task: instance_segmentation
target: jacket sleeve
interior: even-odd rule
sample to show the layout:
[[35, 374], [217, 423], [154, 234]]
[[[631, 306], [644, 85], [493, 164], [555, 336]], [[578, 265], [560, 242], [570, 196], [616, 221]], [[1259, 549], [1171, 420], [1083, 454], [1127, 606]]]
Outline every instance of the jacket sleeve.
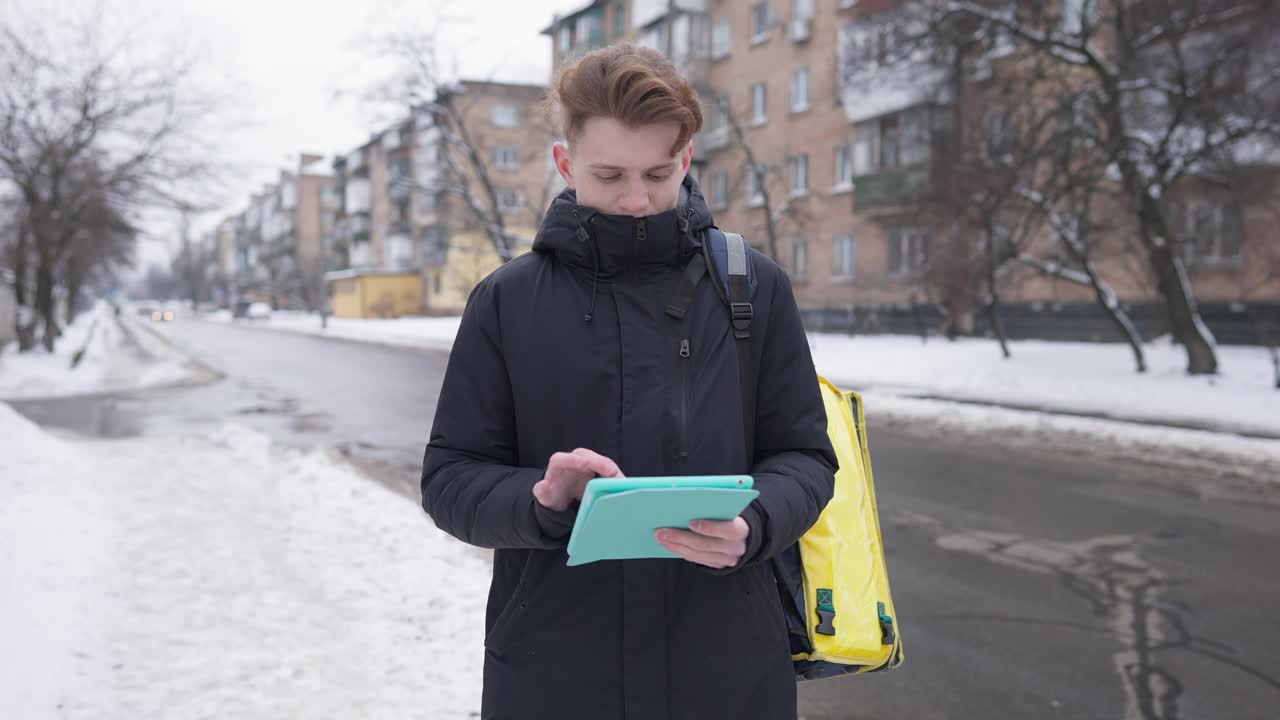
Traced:
[[446, 369], [428, 445], [425, 450], [421, 480], [422, 507], [440, 529], [467, 543], [492, 549], [551, 549], [565, 546], [576, 515], [576, 506], [559, 513], [549, 510], [536, 501], [531, 489], [544, 476], [544, 469], [517, 467], [516, 431], [512, 390], [502, 349], [497, 292], [491, 275], [473, 290], [464, 311]]
[[776, 274], [759, 365], [756, 369], [755, 461], [751, 473], [760, 496], [742, 513], [750, 529], [747, 549], [737, 568], [767, 561], [798, 541], [816, 521], [834, 493], [834, 476], [838, 463], [827, 432], [827, 419], [808, 342], [789, 280], [781, 270], [774, 267]]

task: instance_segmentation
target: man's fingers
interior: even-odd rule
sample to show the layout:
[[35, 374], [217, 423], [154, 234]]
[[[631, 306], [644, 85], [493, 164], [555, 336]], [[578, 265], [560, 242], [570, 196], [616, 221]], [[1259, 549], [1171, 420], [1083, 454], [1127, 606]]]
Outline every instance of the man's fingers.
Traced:
[[738, 559], [728, 554], [704, 551], [688, 547], [673, 541], [667, 541], [664, 545], [675, 554], [688, 561], [711, 568], [720, 569], [731, 567], [737, 563]]
[[586, 448], [578, 448], [573, 451], [573, 455], [585, 461], [585, 468], [595, 472], [597, 476], [615, 478], [624, 476], [617, 464], [611, 459]]
[[729, 521], [696, 520], [691, 523], [691, 530], [698, 534], [734, 541], [745, 540], [749, 533], [749, 527], [743, 518], [739, 517]]
[[586, 461], [583, 457], [573, 453], [558, 452], [553, 454], [548, 463], [548, 476], [554, 480], [558, 480], [558, 474], [565, 472], [582, 472], [587, 470]]
[[740, 543], [734, 541], [683, 530], [673, 529], [665, 529], [658, 532], [658, 539], [665, 543], [673, 543], [701, 553], [726, 554], [732, 554]]

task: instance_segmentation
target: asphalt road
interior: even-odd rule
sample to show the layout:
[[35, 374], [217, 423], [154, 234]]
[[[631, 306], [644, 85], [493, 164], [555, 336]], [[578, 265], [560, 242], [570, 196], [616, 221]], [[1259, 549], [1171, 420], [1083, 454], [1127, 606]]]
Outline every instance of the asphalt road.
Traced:
[[[981, 446], [880, 428], [871, 407], [870, 438], [890, 574], [908, 661], [894, 672], [805, 683], [801, 687], [801, 715], [809, 720], [988, 718], [1280, 719], [1280, 505], [1207, 496], [1194, 488], [1207, 480], [1137, 463], [1104, 462], [1053, 450]], [[235, 325], [180, 321], [164, 326], [167, 336], [225, 375], [210, 385], [113, 397], [15, 403], [15, 407], [42, 423], [103, 435], [208, 431], [231, 419], [264, 430], [284, 442], [333, 446], [416, 502], [417, 474], [445, 364], [445, 355], [334, 341]]]

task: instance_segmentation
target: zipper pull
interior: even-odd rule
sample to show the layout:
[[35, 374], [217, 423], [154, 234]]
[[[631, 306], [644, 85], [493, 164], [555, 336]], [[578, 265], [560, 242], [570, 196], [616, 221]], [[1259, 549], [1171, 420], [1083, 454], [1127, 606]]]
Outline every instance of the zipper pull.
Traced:
[[637, 221], [636, 236], [638, 241], [643, 241], [647, 240], [647, 229], [646, 220], [640, 217]]
[[689, 339], [682, 339], [680, 346], [680, 357], [687, 358], [691, 356], [690, 349]]

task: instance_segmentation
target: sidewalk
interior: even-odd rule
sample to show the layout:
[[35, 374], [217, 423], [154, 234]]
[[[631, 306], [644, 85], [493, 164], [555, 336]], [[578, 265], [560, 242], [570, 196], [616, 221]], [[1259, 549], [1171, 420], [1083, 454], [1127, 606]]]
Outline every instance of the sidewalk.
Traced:
[[[0, 400], [123, 392], [201, 382], [217, 376], [215, 372], [177, 350], [153, 332], [149, 320], [140, 322], [124, 313], [118, 318], [107, 303], [99, 303], [92, 309], [82, 314], [66, 329], [55, 345], [55, 353], [48, 353], [41, 347], [26, 353], [18, 353], [15, 345], [8, 346], [0, 357]], [[80, 362], [72, 368], [72, 357], [83, 349], [84, 353]]]
[[282, 447], [253, 431], [231, 424], [209, 437], [165, 436], [109, 440], [73, 439], [50, 435], [0, 402], [0, 434], [6, 442], [0, 457], [0, 584], [6, 607], [0, 615], [0, 717], [24, 719], [382, 717], [466, 720], [479, 710], [484, 602], [490, 562], [480, 550], [467, 550], [433, 526], [421, 509], [328, 453]]

